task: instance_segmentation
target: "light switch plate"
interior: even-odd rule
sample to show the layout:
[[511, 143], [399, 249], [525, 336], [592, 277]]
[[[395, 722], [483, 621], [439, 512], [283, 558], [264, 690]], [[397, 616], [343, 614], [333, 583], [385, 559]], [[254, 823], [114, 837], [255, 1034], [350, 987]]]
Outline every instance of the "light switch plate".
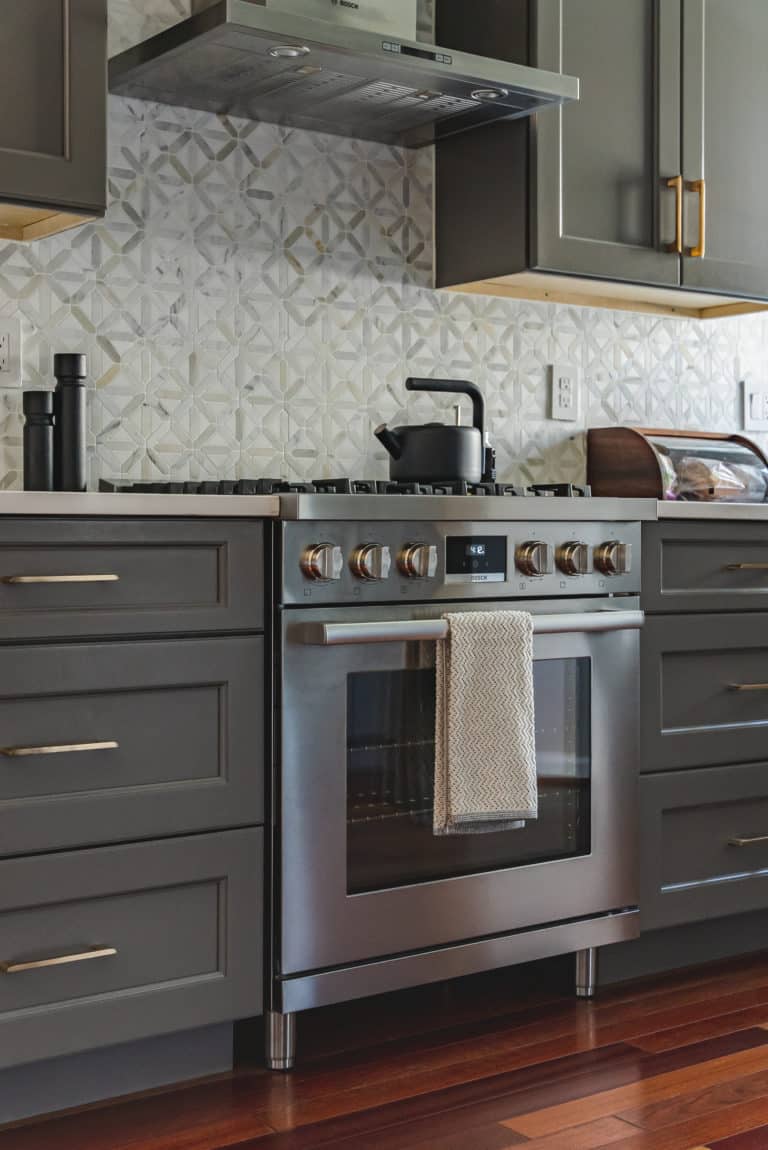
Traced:
[[761, 431], [768, 431], [768, 384], [757, 384], [750, 380], [743, 380], [741, 384], [742, 392], [742, 409], [743, 413], [742, 422], [744, 430]]
[[578, 370], [571, 365], [553, 364], [549, 367], [550, 375], [550, 418], [554, 420], [569, 421], [577, 421], [579, 412], [579, 379]]
[[0, 316], [0, 388], [20, 388], [22, 384], [22, 347], [21, 322], [19, 318]]

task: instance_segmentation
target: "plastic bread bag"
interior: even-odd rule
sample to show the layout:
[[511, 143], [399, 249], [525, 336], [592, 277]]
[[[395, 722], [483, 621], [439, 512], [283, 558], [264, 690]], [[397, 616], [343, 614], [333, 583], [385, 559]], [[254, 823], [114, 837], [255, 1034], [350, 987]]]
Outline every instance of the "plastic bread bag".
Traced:
[[677, 475], [675, 489], [678, 499], [719, 502], [763, 502], [766, 496], [768, 476], [764, 468], [750, 465], [729, 463], [720, 460], [686, 456], [678, 460], [676, 466]]

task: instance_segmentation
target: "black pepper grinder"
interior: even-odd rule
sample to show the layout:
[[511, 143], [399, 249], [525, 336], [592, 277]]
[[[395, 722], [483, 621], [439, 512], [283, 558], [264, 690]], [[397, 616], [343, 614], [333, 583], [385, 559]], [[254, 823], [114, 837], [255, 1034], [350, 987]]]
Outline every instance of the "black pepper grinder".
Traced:
[[23, 411], [25, 418], [23, 437], [23, 471], [24, 491], [50, 491], [54, 489], [54, 397], [52, 391], [26, 391], [23, 395]]
[[54, 482], [55, 490], [85, 492], [87, 487], [86, 460], [86, 391], [87, 359], [84, 354], [68, 353], [54, 354], [54, 374], [57, 381], [54, 403], [55, 420], [54, 431]]

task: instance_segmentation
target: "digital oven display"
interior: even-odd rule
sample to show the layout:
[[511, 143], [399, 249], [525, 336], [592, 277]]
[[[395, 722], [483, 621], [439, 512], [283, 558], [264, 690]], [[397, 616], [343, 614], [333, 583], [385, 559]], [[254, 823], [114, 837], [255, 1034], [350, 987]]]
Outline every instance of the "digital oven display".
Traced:
[[448, 537], [446, 543], [446, 579], [451, 582], [502, 582], [506, 580], [507, 570], [507, 536], [487, 536], [485, 537]]

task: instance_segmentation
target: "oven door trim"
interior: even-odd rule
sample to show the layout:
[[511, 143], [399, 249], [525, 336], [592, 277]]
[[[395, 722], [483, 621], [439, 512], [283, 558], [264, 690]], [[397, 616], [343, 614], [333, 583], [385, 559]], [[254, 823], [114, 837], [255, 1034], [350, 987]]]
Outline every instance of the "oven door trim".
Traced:
[[[590, 657], [592, 678], [592, 848], [590, 854], [357, 894], [347, 894], [346, 821], [346, 770], [342, 750], [346, 743], [346, 682], [348, 674], [368, 670], [399, 669], [406, 665], [404, 641], [377, 643], [373, 663], [368, 643], [327, 647], [307, 643], [307, 629], [329, 624], [370, 623], [437, 619], [452, 606], [443, 602], [416, 606], [285, 610], [282, 614], [282, 666], [280, 797], [277, 832], [279, 903], [290, 911], [279, 916], [278, 978], [535, 927], [540, 924], [610, 913], [637, 905], [634, 817], [637, 771], [638, 600], [621, 599], [621, 610], [636, 613], [630, 630], [541, 633], [534, 639], [534, 659]], [[536, 616], [606, 612], [606, 601], [495, 603], [495, 609], [526, 609]], [[456, 610], [488, 609], [489, 603], [456, 604]]]

